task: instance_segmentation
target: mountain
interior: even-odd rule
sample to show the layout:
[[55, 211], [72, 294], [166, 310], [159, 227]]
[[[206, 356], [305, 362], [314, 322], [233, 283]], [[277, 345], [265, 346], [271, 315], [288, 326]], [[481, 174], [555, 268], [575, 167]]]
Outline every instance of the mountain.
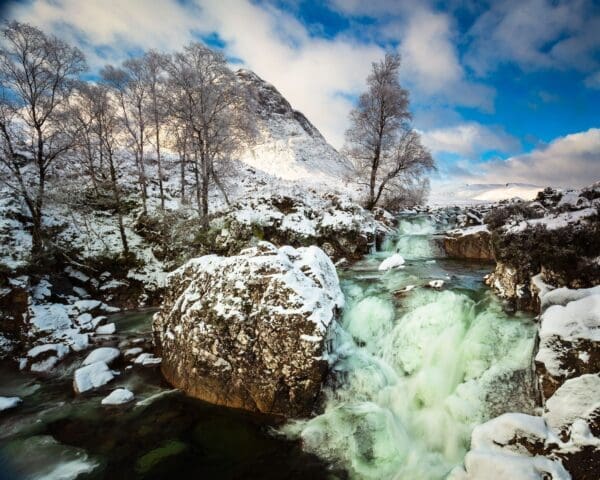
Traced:
[[519, 183], [508, 183], [504, 184], [482, 184], [448, 185], [441, 186], [437, 188], [433, 188], [429, 200], [429, 204], [434, 205], [447, 205], [451, 204], [464, 205], [487, 202], [495, 202], [506, 199], [515, 198], [519, 198], [523, 200], [531, 200], [535, 198], [538, 192], [544, 188], [538, 185]]
[[241, 69], [236, 72], [239, 82], [246, 91], [250, 100], [250, 107], [256, 120], [257, 137], [240, 156], [241, 161], [256, 169], [285, 180], [300, 181], [341, 185], [351, 171], [351, 167], [347, 159], [328, 143], [315, 126], [300, 112], [294, 109], [275, 87], [262, 79], [252, 71]]

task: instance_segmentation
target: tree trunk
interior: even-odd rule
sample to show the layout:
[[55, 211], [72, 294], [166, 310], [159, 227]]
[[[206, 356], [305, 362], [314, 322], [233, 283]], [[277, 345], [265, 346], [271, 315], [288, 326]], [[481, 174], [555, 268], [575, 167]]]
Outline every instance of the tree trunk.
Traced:
[[117, 177], [113, 159], [112, 152], [108, 152], [108, 156], [111, 180], [116, 205], [119, 229], [121, 239], [123, 248], [124, 255], [128, 255], [129, 251], [123, 219], [122, 207], [119, 188], [117, 181]]
[[199, 214], [202, 215], [202, 207], [201, 196], [200, 181], [199, 172], [198, 159], [198, 155], [196, 150], [194, 153], [194, 171], [196, 187], [196, 194], [197, 206]]
[[161, 159], [160, 146], [160, 137], [159, 122], [158, 117], [155, 113], [156, 142], [157, 163], [158, 171], [159, 188], [160, 194], [161, 204], [161, 208], [164, 212], [165, 206], [165, 201], [163, 185], [163, 175]]

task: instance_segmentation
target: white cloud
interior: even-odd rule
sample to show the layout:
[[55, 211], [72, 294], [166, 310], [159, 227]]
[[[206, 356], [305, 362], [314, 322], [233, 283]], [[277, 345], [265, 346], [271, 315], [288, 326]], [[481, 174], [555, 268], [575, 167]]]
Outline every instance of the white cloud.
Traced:
[[514, 156], [506, 160], [499, 160], [472, 167], [476, 180], [469, 178], [469, 182], [488, 183], [501, 183], [516, 182], [540, 185], [566, 186], [577, 187], [585, 186], [600, 180], [600, 129], [592, 128], [588, 130], [568, 135], [554, 139], [550, 144], [526, 154]]
[[466, 157], [472, 157], [482, 152], [494, 150], [507, 153], [520, 147], [517, 139], [507, 134], [500, 129], [495, 129], [472, 122], [447, 127], [429, 130], [421, 132], [424, 144], [434, 153], [443, 152], [452, 153]]
[[454, 35], [450, 17], [445, 14], [422, 9], [416, 9], [409, 18], [405, 28], [398, 26], [388, 26], [388, 30], [396, 29], [401, 41], [399, 48], [404, 60], [406, 69], [401, 72], [401, 76], [419, 93], [424, 94], [428, 99], [448, 104], [478, 107], [488, 111], [493, 110], [494, 90], [488, 87], [468, 80], [460, 61], [455, 43]]
[[153, 48], [172, 51], [197, 38], [195, 34], [210, 34], [216, 31], [227, 44], [225, 48], [229, 55], [242, 59], [246, 66], [276, 86], [295, 108], [303, 111], [333, 145], [341, 147], [351, 103], [344, 94], [358, 94], [363, 87], [372, 62], [383, 56], [383, 50], [375, 44], [364, 44], [348, 37], [340, 36], [330, 40], [311, 37], [303, 25], [292, 16], [269, 5], [258, 5], [247, 0], [235, 0], [182, 2], [170, 0], [135, 0], [125, 1], [111, 0], [102, 2], [71, 0], [35, 0], [13, 7], [10, 16], [33, 24], [61, 36], [84, 50], [92, 69], [98, 69], [106, 64], [120, 62], [132, 51]]
[[491, 8], [479, 17], [469, 31], [469, 35], [473, 40], [465, 57], [466, 64], [482, 75], [492, 71], [503, 62], [514, 62], [527, 71], [542, 68], [560, 68], [571, 67], [586, 71], [593, 69], [598, 63], [594, 57], [600, 44], [600, 19], [593, 13], [596, 8], [591, 0], [550, 1], [546, 0], [505, 0], [491, 3]]

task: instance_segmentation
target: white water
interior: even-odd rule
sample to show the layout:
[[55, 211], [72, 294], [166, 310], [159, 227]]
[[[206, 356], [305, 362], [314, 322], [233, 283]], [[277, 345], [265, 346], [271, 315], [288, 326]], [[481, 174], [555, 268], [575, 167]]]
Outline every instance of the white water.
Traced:
[[[356, 272], [343, 282], [347, 305], [336, 335], [333, 357], [336, 377], [342, 384], [328, 390], [325, 412], [311, 420], [292, 423], [284, 428], [286, 434], [301, 438], [305, 449], [342, 466], [349, 471], [351, 478], [421, 480], [444, 478], [453, 468], [461, 463], [468, 447], [471, 428], [489, 418], [492, 404], [496, 410], [508, 388], [506, 380], [515, 372], [528, 370], [533, 346], [534, 328], [527, 318], [508, 318], [494, 299], [479, 286], [480, 273], [456, 273], [450, 266], [443, 268], [426, 260], [432, 253], [427, 240], [433, 231], [432, 225], [421, 219], [414, 222], [401, 222], [399, 238], [387, 244], [388, 249], [415, 261], [405, 270], [382, 273], [376, 272], [378, 263], [384, 256], [377, 254], [358, 267]], [[419, 286], [395, 301], [392, 292], [409, 284], [426, 285], [431, 278], [452, 278], [449, 288], [440, 292]]]

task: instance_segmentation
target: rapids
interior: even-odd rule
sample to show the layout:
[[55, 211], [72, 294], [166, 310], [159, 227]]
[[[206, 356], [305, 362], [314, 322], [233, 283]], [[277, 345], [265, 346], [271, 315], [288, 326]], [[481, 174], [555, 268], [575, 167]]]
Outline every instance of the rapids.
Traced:
[[[526, 316], [510, 316], [504, 313], [498, 301], [482, 284], [482, 277], [489, 267], [433, 257], [438, 255], [432, 239], [436, 226], [425, 217], [400, 220], [398, 235], [385, 241], [383, 253], [379, 251], [340, 275], [347, 303], [334, 336], [330, 357], [334, 374], [326, 392], [325, 412], [311, 420], [291, 422], [282, 429], [289, 438], [300, 438], [306, 450], [348, 471], [351, 478], [366, 479], [432, 480], [445, 478], [462, 460], [469, 446], [470, 434], [474, 426], [509, 409], [532, 410], [532, 381], [530, 369], [535, 332], [533, 322]], [[407, 261], [405, 268], [384, 272], [377, 272], [379, 262], [393, 253], [400, 253]], [[446, 283], [441, 290], [427, 288], [428, 281], [441, 278]]]

